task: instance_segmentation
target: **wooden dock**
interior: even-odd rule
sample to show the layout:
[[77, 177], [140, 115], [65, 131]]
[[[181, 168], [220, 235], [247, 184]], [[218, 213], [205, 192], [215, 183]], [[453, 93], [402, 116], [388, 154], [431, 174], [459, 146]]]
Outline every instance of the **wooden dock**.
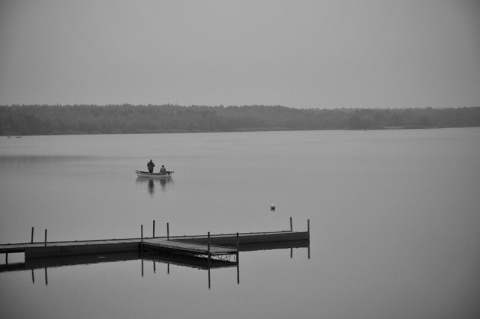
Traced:
[[207, 255], [209, 254], [214, 256], [235, 254], [237, 253], [237, 249], [226, 247], [212, 245], [187, 242], [185, 241], [167, 240], [159, 238], [153, 239], [147, 239], [143, 241], [143, 249], [149, 251], [162, 251], [190, 255]]
[[282, 243], [288, 243], [289, 248], [294, 243], [300, 243], [297, 245], [305, 247], [306, 242], [309, 246], [310, 230], [310, 224], [308, 219], [307, 231], [293, 231], [292, 221], [290, 217], [290, 231], [224, 234], [185, 236], [169, 236], [169, 226], [167, 222], [167, 236], [160, 237], [155, 235], [155, 221], [153, 221], [153, 237], [143, 237], [143, 224], [141, 228], [141, 238], [135, 238], [95, 240], [47, 242], [47, 233], [45, 229], [45, 240], [41, 242], [33, 242], [34, 227], [32, 227], [31, 243], [0, 244], [0, 253], [6, 254], [5, 264], [8, 264], [8, 253], [25, 253], [25, 261], [49, 258], [58, 258], [99, 255], [130, 253], [144, 253], [142, 251], [174, 253], [178, 255], [203, 256], [212, 257], [238, 254], [238, 251], [248, 251], [255, 250], [259, 247], [282, 245]]
[[[170, 249], [175, 250], [179, 253], [191, 254], [196, 250], [192, 247], [198, 247], [196, 254], [204, 254], [208, 249], [208, 235], [198, 235], [194, 236], [185, 236], [136, 238], [97, 240], [50, 242], [21, 243], [9, 244], [0, 244], [0, 253], [6, 254], [7, 264], [8, 262], [8, 254], [13, 253], [25, 253], [25, 260], [29, 260], [39, 258], [54, 258], [101, 254], [140, 252], [143, 243], [144, 247], [152, 247], [162, 242], [164, 249], [168, 249], [165, 242], [171, 241], [177, 242], [175, 247], [171, 245]], [[278, 231], [280, 232], [269, 232], [230, 234], [219, 234], [210, 236], [211, 253], [216, 254], [222, 254], [222, 249], [228, 249], [225, 252], [233, 253], [237, 247], [237, 234], [238, 236], [238, 250], [255, 250], [256, 245], [263, 246], [261, 245], [275, 244], [287, 242], [302, 242], [309, 241], [309, 232]], [[188, 250], [186, 245], [183, 246], [178, 243], [200, 244], [200, 246], [189, 246], [193, 249]], [[221, 249], [216, 247], [224, 247]]]
[[[104, 263], [123, 261], [141, 260], [141, 272], [143, 278], [144, 270], [144, 261], [152, 262], [154, 271], [156, 262], [167, 264], [167, 272], [170, 273], [170, 264], [181, 266], [191, 267], [208, 271], [208, 288], [212, 287], [210, 269], [233, 267], [237, 268], [237, 283], [240, 283], [239, 260], [239, 251], [248, 251], [282, 249], [290, 248], [290, 258], [293, 258], [293, 248], [308, 248], [308, 259], [310, 259], [310, 225], [308, 220], [307, 231], [293, 231], [292, 222], [290, 217], [290, 231], [244, 233], [183, 236], [169, 236], [169, 226], [167, 222], [167, 236], [155, 236], [155, 221], [153, 221], [153, 237], [143, 237], [143, 224], [141, 228], [141, 238], [135, 238], [71, 241], [47, 242], [47, 233], [45, 229], [45, 240], [41, 242], [34, 242], [34, 230], [32, 226], [31, 243], [0, 244], [0, 254], [5, 254], [5, 263], [0, 265], [0, 273], [6, 272], [30, 270], [32, 277], [32, 282], [35, 282], [35, 270], [42, 269], [45, 273], [45, 284], [48, 285], [47, 268]], [[24, 262], [8, 263], [8, 255], [13, 253], [24, 253]]]

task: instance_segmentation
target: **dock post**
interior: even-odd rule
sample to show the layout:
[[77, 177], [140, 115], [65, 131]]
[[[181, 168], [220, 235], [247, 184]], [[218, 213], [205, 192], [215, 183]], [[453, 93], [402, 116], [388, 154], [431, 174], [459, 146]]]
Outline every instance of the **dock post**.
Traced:
[[210, 232], [208, 232], [208, 255], [207, 253], [208, 261], [208, 267], [210, 270], [210, 261], [211, 257], [210, 248]]
[[[210, 259], [210, 232], [208, 232], [208, 258]], [[210, 262], [210, 260], [208, 261]]]
[[31, 270], [32, 278], [32, 283], [35, 283], [35, 280], [34, 269]]
[[143, 251], [143, 225], [141, 225], [141, 245], [140, 249], [141, 253], [141, 275], [143, 278], [144, 274], [144, 268]]
[[169, 223], [167, 223], [167, 240], [169, 240]]
[[290, 219], [290, 231], [293, 232], [293, 221], [291, 216]]
[[45, 285], [48, 286], [48, 278], [47, 267], [43, 268], [45, 269]]
[[141, 247], [142, 261], [143, 259], [143, 225], [141, 225]]
[[[311, 220], [307, 219], [307, 229], [309, 237], [310, 239], [310, 221]], [[310, 244], [309, 242], [308, 249], [308, 259], [310, 259]]]
[[47, 229], [45, 229], [45, 238], [44, 245], [46, 248], [47, 242]]
[[5, 264], [8, 265], [8, 252], [6, 252], [5, 257]]
[[153, 220], [153, 238], [155, 238], [155, 220]]
[[210, 260], [211, 256], [210, 251], [210, 232], [208, 232], [208, 264], [208, 286], [210, 290], [211, 288], [211, 282], [210, 265], [211, 261]]
[[237, 237], [236, 246], [237, 250], [236, 255], [237, 271], [237, 284], [241, 283], [240, 282], [239, 264], [239, 235], [238, 231], [236, 235]]
[[239, 234], [237, 231], [236, 236], [236, 244], [237, 254], [239, 250]]
[[34, 241], [34, 227], [32, 227], [31, 234], [31, 243], [35, 242]]

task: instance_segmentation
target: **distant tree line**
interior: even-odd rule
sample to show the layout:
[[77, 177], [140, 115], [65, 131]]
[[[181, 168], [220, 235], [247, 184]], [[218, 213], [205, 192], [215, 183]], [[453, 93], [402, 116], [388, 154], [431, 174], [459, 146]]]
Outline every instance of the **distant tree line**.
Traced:
[[279, 106], [254, 105], [250, 106], [183, 106], [167, 104], [163, 105], [136, 105], [124, 104], [103, 106], [93, 105], [22, 105], [0, 106], [0, 135], [107, 134], [139, 133], [188, 132], [212, 132], [294, 130], [325, 130], [344, 129], [363, 130], [397, 128], [433, 128], [456, 127], [480, 127], [480, 107], [448, 108], [444, 109], [424, 108], [392, 109], [298, 109]]

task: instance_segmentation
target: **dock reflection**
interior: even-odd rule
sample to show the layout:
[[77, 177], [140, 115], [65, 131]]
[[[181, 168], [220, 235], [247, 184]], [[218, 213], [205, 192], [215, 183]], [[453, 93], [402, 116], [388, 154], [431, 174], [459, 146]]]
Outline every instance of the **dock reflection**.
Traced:
[[256, 251], [281, 250], [290, 250], [290, 258], [293, 258], [293, 249], [308, 249], [308, 259], [310, 259], [310, 240], [244, 245], [240, 247], [236, 256], [225, 258], [207, 258], [207, 256], [198, 256], [169, 253], [143, 252], [113, 253], [98, 255], [87, 255], [71, 257], [51, 258], [43, 258], [28, 260], [24, 262], [8, 263], [0, 265], [0, 273], [24, 271], [31, 271], [32, 282], [35, 283], [35, 270], [43, 270], [45, 278], [45, 285], [48, 285], [48, 268], [55, 268], [75, 266], [81, 266], [104, 263], [121, 262], [139, 260], [141, 263], [141, 275], [143, 278], [145, 269], [144, 263], [152, 263], [154, 273], [156, 273], [156, 263], [167, 264], [167, 273], [170, 274], [170, 267], [187, 267], [208, 271], [208, 288], [211, 289], [211, 271], [221, 268], [236, 268], [237, 280], [237, 284], [240, 284], [240, 263], [239, 258], [240, 252], [245, 253]]
[[161, 191], [165, 192], [169, 184], [173, 184], [173, 180], [172, 178], [166, 179], [157, 179], [153, 178], [137, 177], [136, 182], [137, 185], [141, 185], [142, 186], [146, 185], [148, 193], [152, 196], [154, 196], [156, 188], [160, 187]]

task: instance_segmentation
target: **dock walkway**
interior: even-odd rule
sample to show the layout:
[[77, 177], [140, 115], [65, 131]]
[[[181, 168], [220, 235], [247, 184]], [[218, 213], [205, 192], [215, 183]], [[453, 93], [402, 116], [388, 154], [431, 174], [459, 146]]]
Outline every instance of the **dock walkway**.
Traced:
[[256, 246], [274, 244], [276, 245], [291, 242], [302, 242], [309, 241], [309, 232], [279, 231], [277, 232], [268, 232], [246, 233], [229, 234], [185, 236], [151, 237], [116, 239], [51, 242], [18, 243], [10, 244], [0, 244], [0, 254], [5, 254], [8, 261], [8, 254], [13, 253], [25, 253], [25, 259], [28, 260], [40, 258], [53, 258], [102, 254], [112, 254], [119, 253], [140, 252], [143, 242], [143, 247], [153, 250], [166, 250], [175, 251], [179, 254], [186, 254], [195, 255], [208, 254], [208, 246], [210, 246], [210, 255], [225, 255], [237, 253], [237, 248], [239, 251], [250, 250]]
[[18, 243], [0, 244], [0, 253], [21, 253], [31, 248], [58, 247], [83, 246], [88, 245], [111, 244], [126, 244], [139, 243], [141, 239], [137, 238], [132, 238], [130, 239], [117, 239], [95, 240], [67, 241], [57, 242], [48, 242]]
[[205, 255], [209, 254], [214, 255], [223, 255], [236, 254], [238, 250], [230, 247], [225, 247], [214, 245], [203, 244], [187, 242], [183, 241], [167, 240], [159, 238], [153, 239], [147, 239], [143, 241], [143, 247], [145, 250], [158, 251], [167, 251], [184, 254], [201, 255]]

